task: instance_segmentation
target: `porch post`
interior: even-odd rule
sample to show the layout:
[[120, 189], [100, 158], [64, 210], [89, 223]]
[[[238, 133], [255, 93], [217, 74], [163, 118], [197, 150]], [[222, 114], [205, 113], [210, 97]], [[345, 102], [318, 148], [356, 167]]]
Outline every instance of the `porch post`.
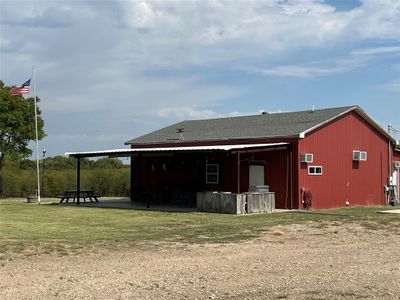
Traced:
[[80, 157], [77, 157], [77, 205], [80, 205]]
[[293, 148], [291, 144], [289, 144], [287, 149], [288, 153], [288, 193], [290, 196], [290, 208], [292, 211], [293, 207]]
[[[134, 185], [135, 178], [134, 177], [134, 159], [132, 155], [130, 157], [130, 200], [133, 201]], [[137, 169], [137, 166], [136, 167]]]
[[240, 151], [238, 151], [237, 154], [237, 194], [240, 194]]

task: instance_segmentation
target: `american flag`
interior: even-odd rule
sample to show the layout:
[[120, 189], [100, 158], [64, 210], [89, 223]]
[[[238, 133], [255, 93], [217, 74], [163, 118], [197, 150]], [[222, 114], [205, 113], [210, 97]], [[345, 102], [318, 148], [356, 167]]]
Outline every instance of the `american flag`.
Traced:
[[29, 94], [29, 91], [31, 79], [30, 79], [21, 85], [21, 86], [13, 88], [10, 90], [10, 94], [14, 96], [25, 94]]

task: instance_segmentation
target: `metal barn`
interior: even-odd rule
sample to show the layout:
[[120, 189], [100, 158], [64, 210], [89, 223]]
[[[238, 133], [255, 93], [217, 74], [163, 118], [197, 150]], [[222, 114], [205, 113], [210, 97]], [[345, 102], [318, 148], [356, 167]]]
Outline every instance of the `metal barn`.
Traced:
[[239, 194], [264, 189], [274, 193], [276, 208], [300, 209], [308, 207], [319, 208], [330, 208], [348, 205], [383, 205], [398, 198], [398, 184], [394, 180], [398, 171], [396, 161], [400, 161], [398, 142], [382, 128], [358, 106], [343, 107], [295, 112], [273, 113], [263, 113], [259, 115], [185, 121], [158, 130], [126, 142], [132, 149], [68, 153], [73, 157], [108, 156], [131, 156], [131, 199], [166, 202], [190, 206], [196, 206], [196, 193], [201, 192], [214, 191]]

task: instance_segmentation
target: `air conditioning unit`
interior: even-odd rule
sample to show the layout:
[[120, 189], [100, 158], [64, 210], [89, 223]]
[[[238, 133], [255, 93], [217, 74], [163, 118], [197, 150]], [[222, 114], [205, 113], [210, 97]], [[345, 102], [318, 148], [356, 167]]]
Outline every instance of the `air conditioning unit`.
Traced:
[[367, 159], [367, 152], [365, 151], [353, 150], [353, 154], [352, 156], [354, 161], [366, 161]]
[[393, 164], [393, 168], [396, 169], [400, 169], [400, 161], [394, 161]]
[[312, 163], [313, 161], [313, 154], [307, 153], [303, 153], [305, 154], [301, 154], [301, 162], [308, 163]]

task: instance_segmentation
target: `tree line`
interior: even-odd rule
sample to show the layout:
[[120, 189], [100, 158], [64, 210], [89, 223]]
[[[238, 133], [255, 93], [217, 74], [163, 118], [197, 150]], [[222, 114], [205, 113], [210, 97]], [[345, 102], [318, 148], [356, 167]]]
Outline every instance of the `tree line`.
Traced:
[[[81, 188], [93, 190], [102, 196], [129, 196], [130, 184], [130, 170], [129, 166], [122, 163], [119, 159], [113, 158], [105, 158], [96, 160], [92, 160], [81, 158]], [[72, 189], [76, 189], [76, 159], [59, 156], [45, 158], [40, 163], [42, 196], [47, 197], [52, 197], [60, 195], [66, 190]], [[23, 197], [36, 194], [36, 161], [28, 159], [14, 161], [6, 161], [2, 170], [3, 184], [3, 197]]]
[[[96, 160], [91, 160], [87, 158], [80, 158], [80, 165], [81, 169], [120, 169], [128, 167], [128, 165], [126, 165], [120, 160], [116, 158], [103, 158]], [[40, 160], [40, 164], [49, 170], [70, 170], [76, 168], [76, 159], [72, 157], [55, 156], [53, 157], [49, 157]], [[36, 160], [24, 159], [6, 163], [6, 166], [10, 166], [26, 170], [32, 169], [36, 169]]]
[[[32, 154], [32, 150], [28, 146], [29, 142], [35, 139], [34, 98], [30, 97], [24, 98], [22, 94], [11, 93], [12, 86], [7, 86], [0, 79], [0, 197], [23, 197], [29, 195], [36, 195], [36, 162], [26, 158]], [[105, 159], [95, 160], [81, 159], [81, 189], [90, 189], [103, 196], [129, 196], [130, 171], [128, 166], [124, 165], [119, 159]], [[45, 196], [56, 196], [62, 194], [64, 190], [76, 188], [76, 159], [60, 156], [41, 159], [41, 194]], [[46, 136], [44, 129], [44, 121], [41, 115], [41, 111], [38, 107], [37, 114], [38, 140]], [[40, 103], [39, 96], [35, 102]]]

